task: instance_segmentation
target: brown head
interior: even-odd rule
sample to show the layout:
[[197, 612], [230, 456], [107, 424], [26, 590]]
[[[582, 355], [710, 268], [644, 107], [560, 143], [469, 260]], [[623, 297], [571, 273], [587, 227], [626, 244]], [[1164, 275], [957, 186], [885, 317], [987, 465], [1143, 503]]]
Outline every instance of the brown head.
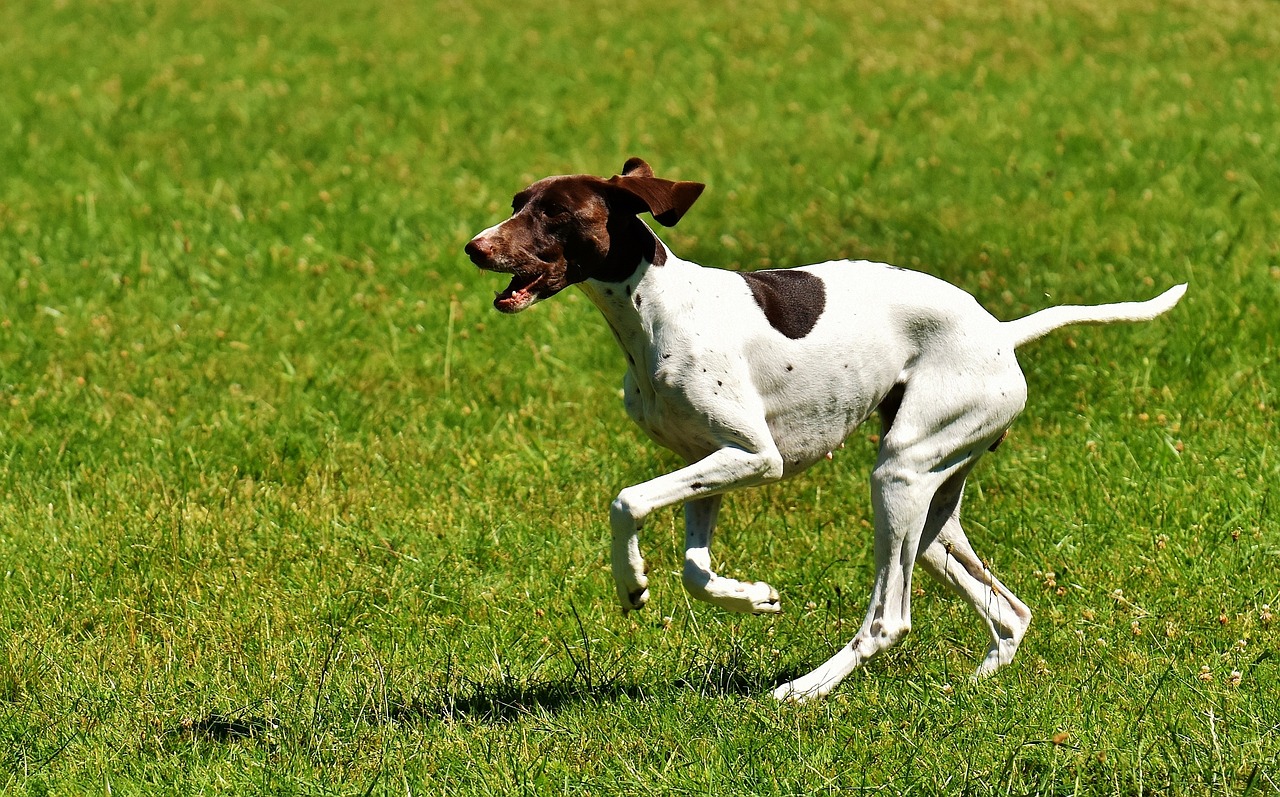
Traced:
[[587, 278], [615, 283], [627, 279], [642, 261], [659, 264], [665, 259], [665, 251], [639, 217], [647, 211], [663, 226], [675, 226], [706, 187], [700, 183], [658, 179], [645, 161], [635, 157], [625, 163], [622, 174], [608, 179], [585, 175], [548, 177], [529, 186], [514, 197], [512, 217], [478, 234], [464, 247], [469, 258], [482, 269], [512, 275], [511, 283], [493, 300], [496, 310], [514, 314]]

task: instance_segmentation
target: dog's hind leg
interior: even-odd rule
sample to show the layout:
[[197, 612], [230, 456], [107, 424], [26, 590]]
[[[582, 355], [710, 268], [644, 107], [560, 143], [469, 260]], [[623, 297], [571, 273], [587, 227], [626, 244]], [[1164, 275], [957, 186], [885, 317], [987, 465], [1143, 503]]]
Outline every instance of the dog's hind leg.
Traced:
[[959, 520], [959, 501], [957, 496], [953, 511], [940, 530], [936, 539], [922, 551], [918, 561], [931, 576], [961, 596], [982, 619], [990, 637], [989, 649], [974, 675], [979, 678], [991, 675], [999, 668], [1011, 662], [1031, 622], [1031, 611], [995, 577], [970, 546]]
[[963, 462], [942, 473], [926, 467], [907, 471], [897, 458], [882, 455], [881, 462], [872, 475], [872, 493], [875, 518], [875, 547], [876, 575], [866, 616], [860, 630], [847, 645], [812, 672], [777, 688], [772, 695], [779, 700], [801, 701], [824, 697], [850, 673], [883, 651], [896, 644], [911, 631], [911, 578], [922, 536], [927, 533], [932, 498]]
[[686, 547], [683, 575], [684, 588], [694, 597], [730, 611], [756, 614], [780, 612], [779, 595], [769, 584], [762, 582], [748, 583], [718, 576], [712, 569], [709, 550], [722, 500], [722, 495], [715, 495], [685, 503]]
[[997, 441], [1021, 408], [1026, 392], [1015, 362], [1003, 380], [984, 381], [976, 390], [964, 391], [949, 366], [941, 368], [938, 374], [921, 379], [924, 384], [953, 384], [951, 392], [904, 390], [890, 394], [881, 410], [884, 432], [878, 463], [872, 474], [871, 487], [874, 514], [876, 575], [865, 620], [853, 639], [818, 669], [773, 691], [777, 699], [800, 701], [825, 696], [853, 670], [897, 643], [911, 631], [911, 575], [919, 554], [930, 549], [956, 511], [967, 474], [982, 455]]

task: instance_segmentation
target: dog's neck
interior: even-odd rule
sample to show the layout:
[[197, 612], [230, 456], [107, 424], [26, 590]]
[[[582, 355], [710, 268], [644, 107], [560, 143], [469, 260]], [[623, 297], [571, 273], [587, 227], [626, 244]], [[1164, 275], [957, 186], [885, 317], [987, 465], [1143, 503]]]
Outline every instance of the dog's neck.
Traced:
[[642, 225], [653, 243], [652, 253], [646, 253], [625, 278], [618, 281], [589, 279], [578, 285], [600, 311], [632, 368], [651, 366], [650, 360], [656, 322], [665, 315], [660, 309], [666, 298], [656, 278], [666, 271], [675, 270], [686, 264], [673, 254], [647, 227]]

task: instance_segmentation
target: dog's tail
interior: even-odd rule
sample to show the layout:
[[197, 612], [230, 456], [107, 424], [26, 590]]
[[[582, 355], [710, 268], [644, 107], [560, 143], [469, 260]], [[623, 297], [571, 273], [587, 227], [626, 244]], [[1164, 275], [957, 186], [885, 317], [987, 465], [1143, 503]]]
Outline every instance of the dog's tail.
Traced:
[[1004, 330], [1011, 336], [1015, 348], [1037, 339], [1054, 330], [1064, 326], [1083, 323], [1098, 324], [1125, 321], [1144, 321], [1152, 319], [1169, 310], [1178, 303], [1188, 286], [1184, 283], [1173, 287], [1153, 299], [1141, 302], [1128, 302], [1089, 306], [1064, 305], [1047, 308], [1022, 318], [1003, 323]]

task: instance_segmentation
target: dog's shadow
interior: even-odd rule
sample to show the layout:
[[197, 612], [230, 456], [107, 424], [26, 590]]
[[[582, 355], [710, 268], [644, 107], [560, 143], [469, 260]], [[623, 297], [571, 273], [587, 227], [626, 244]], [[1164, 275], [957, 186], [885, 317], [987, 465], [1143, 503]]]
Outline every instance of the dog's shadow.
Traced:
[[[374, 704], [366, 703], [352, 717], [358, 724], [389, 725], [412, 727], [440, 723], [459, 723], [500, 726], [532, 717], [551, 715], [586, 708], [672, 700], [681, 695], [695, 694], [709, 700], [762, 698], [778, 685], [800, 674], [789, 670], [771, 675], [730, 662], [698, 661], [687, 667], [683, 675], [664, 682], [646, 682], [640, 674], [607, 678], [584, 677], [582, 670], [554, 679], [520, 681], [508, 675], [486, 681], [462, 681], [411, 696], [391, 690]], [[252, 713], [246, 709], [225, 714], [216, 712], [200, 718], [186, 718], [166, 732], [165, 739], [202, 740], [223, 743], [256, 740], [274, 747], [288, 731], [278, 720]]]
[[707, 698], [757, 698], [768, 694], [775, 687], [801, 674], [790, 670], [773, 674], [721, 664], [703, 663], [671, 681], [655, 683], [618, 678], [589, 680], [576, 673], [560, 678], [523, 684], [507, 677], [486, 681], [457, 684], [436, 694], [388, 700], [384, 720], [398, 724], [453, 721], [499, 725], [538, 715], [553, 714], [585, 707], [631, 702], [640, 703], [690, 693]]

